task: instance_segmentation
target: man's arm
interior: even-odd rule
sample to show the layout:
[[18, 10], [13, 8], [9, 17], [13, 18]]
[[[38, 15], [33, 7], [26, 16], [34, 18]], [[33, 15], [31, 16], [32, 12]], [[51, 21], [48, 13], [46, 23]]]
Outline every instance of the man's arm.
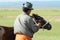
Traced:
[[32, 18], [30, 18], [28, 22], [29, 26], [29, 29], [30, 27], [33, 32], [37, 32], [38, 31], [40, 27], [39, 28], [40, 24], [38, 23], [39, 24], [35, 23], [34, 22]]

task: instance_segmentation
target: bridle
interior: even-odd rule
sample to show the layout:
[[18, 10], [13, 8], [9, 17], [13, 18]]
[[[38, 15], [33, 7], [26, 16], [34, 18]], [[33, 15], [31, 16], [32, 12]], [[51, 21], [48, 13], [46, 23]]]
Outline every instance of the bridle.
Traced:
[[45, 26], [50, 22], [46, 22], [42, 27], [42, 28], [44, 32], [44, 26]]

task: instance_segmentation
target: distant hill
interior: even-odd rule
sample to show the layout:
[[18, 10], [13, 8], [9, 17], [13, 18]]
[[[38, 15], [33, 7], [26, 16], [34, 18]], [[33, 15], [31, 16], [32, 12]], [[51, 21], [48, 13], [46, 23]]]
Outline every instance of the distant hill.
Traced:
[[[39, 7], [46, 8], [50, 8], [51, 6], [51, 8], [55, 7], [56, 8], [60, 8], [60, 1], [32, 1], [34, 2], [30, 2], [32, 3], [34, 7]], [[0, 2], [0, 7], [21, 7], [24, 2]]]

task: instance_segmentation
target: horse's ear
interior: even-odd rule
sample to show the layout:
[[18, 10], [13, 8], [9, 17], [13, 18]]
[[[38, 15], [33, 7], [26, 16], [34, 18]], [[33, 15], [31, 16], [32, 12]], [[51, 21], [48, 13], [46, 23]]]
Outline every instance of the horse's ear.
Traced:
[[33, 19], [34, 18], [34, 14], [32, 14]]
[[32, 16], [33, 17], [38, 16], [38, 15], [33, 13]]
[[32, 14], [32, 18], [35, 18], [35, 14]]

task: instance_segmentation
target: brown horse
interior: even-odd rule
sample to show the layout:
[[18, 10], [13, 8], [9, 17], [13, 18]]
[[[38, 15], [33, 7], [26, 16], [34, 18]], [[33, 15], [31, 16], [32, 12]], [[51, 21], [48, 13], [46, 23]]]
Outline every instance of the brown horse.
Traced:
[[14, 40], [15, 38], [15, 36], [13, 32], [13, 27], [1, 26], [0, 27], [0, 40]]

